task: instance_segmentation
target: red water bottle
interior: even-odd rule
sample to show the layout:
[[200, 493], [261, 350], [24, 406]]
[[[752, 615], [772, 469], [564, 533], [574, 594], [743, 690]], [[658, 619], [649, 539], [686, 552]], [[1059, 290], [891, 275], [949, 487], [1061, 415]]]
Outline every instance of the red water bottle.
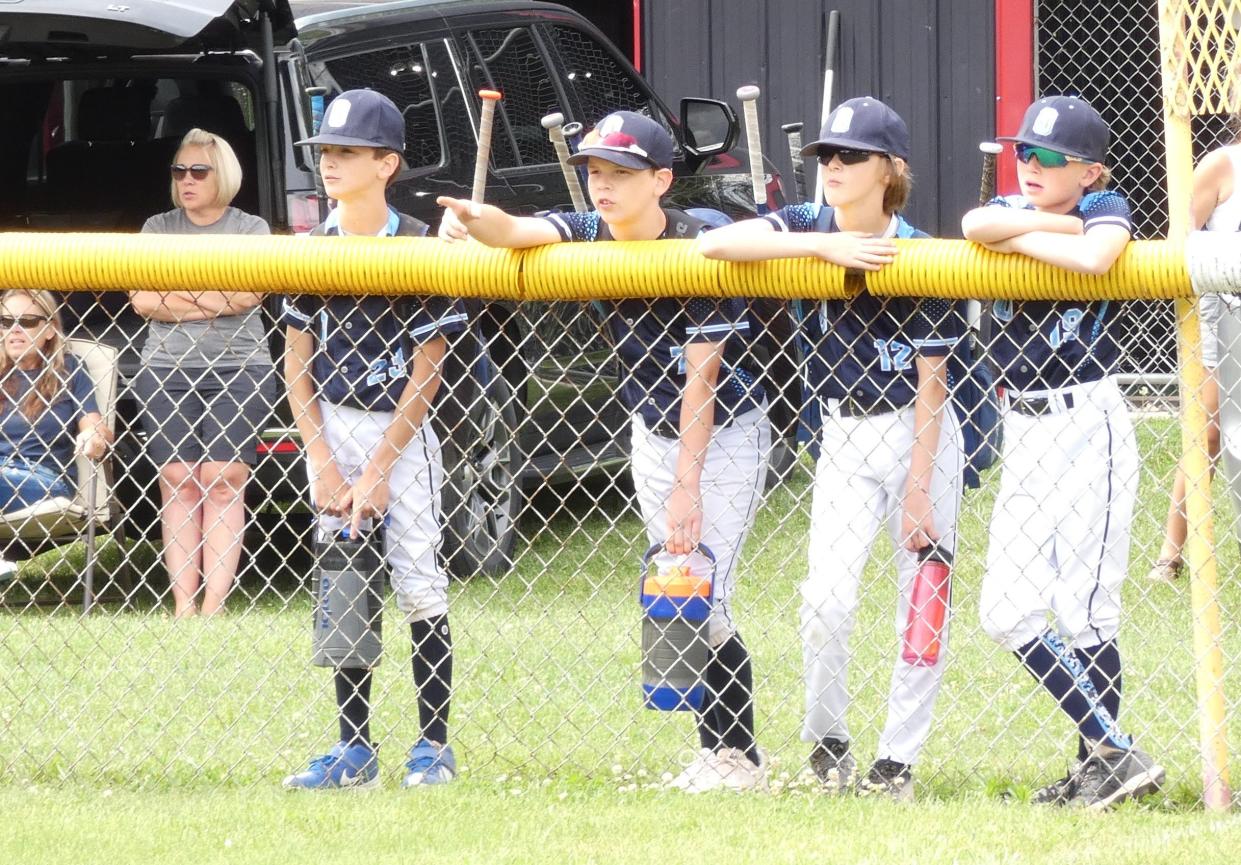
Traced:
[[907, 623], [902, 642], [902, 658], [906, 663], [916, 666], [932, 666], [937, 663], [950, 600], [951, 554], [933, 544], [920, 551], [920, 565], [913, 582]]

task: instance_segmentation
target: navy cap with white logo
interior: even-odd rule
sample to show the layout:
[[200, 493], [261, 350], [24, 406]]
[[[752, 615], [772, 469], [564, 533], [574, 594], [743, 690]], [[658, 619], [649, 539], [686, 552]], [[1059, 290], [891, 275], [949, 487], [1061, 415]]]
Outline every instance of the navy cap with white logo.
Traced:
[[996, 140], [1014, 142], [1043, 147], [1084, 160], [1101, 163], [1106, 160], [1110, 131], [1106, 123], [1095, 109], [1083, 99], [1073, 96], [1047, 96], [1033, 103], [1026, 111], [1019, 132], [1014, 136], [1001, 137]]
[[569, 158], [570, 164], [582, 164], [593, 156], [632, 169], [672, 168], [676, 144], [670, 133], [659, 123], [647, 116], [628, 111], [619, 111], [608, 115], [584, 136], [577, 153]]
[[330, 145], [384, 148], [403, 153], [405, 146], [405, 125], [403, 116], [391, 99], [373, 90], [360, 89], [342, 92], [328, 105], [321, 127], [315, 136], [298, 141], [296, 145]]
[[816, 156], [820, 148], [852, 149], [882, 153], [909, 160], [910, 140], [907, 124], [893, 109], [874, 97], [865, 96], [847, 100], [835, 108], [829, 115], [821, 130], [819, 140], [802, 147], [801, 156]]

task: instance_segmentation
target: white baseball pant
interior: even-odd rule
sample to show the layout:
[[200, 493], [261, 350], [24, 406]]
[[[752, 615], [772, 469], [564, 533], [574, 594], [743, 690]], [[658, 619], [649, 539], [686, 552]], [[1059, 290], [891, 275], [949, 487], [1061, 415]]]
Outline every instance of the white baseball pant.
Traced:
[[[897, 645], [906, 628], [912, 587], [919, 563], [917, 554], [904, 549], [902, 527], [903, 506], [914, 438], [914, 408], [859, 418], [841, 417], [835, 400], [827, 400], [824, 412], [822, 451], [816, 467], [811, 516], [808, 577], [801, 587], [800, 628], [803, 642], [806, 712], [801, 740], [814, 743], [825, 737], [847, 741], [849, 638], [854, 628], [862, 575], [879, 531], [885, 526], [896, 550], [897, 600], [894, 621]], [[915, 667], [896, 656], [889, 689], [887, 720], [879, 742], [878, 757], [914, 764], [930, 731], [934, 703], [939, 690], [946, 660], [948, 638], [946, 625], [936, 665]], [[943, 549], [955, 553], [957, 516], [960, 506], [964, 457], [960, 429], [952, 408], [947, 404], [941, 415], [941, 431], [930, 484], [934, 523]]]
[[[736, 578], [736, 561], [754, 521], [763, 493], [771, 444], [771, 427], [764, 407], [744, 413], [724, 427], [714, 429], [700, 480], [703, 517], [701, 540], [717, 558], [712, 610], [708, 625], [708, 641], [713, 648], [723, 644], [737, 631], [730, 601]], [[675, 485], [680, 440], [663, 437], [649, 430], [639, 414], [633, 415], [631, 469], [639, 506], [651, 546], [667, 541], [667, 500]], [[694, 552], [684, 559], [694, 574], [709, 577], [712, 569], [707, 558]], [[658, 569], [681, 562], [683, 558], [660, 552], [654, 559]]]
[[990, 541], [980, 603], [980, 619], [989, 636], [1008, 649], [1016, 650], [1047, 630], [1049, 613], [1061, 637], [1071, 645], [1090, 648], [1116, 637], [1121, 613], [1121, 587], [1129, 566], [1130, 526], [1138, 490], [1139, 457], [1133, 425], [1121, 392], [1112, 377], [1053, 391], [1026, 391], [1021, 397], [1053, 400], [1055, 412], [1031, 417], [1009, 409], [1005, 412], [1002, 478], [990, 525]]
[[[439, 563], [438, 554], [442, 539], [441, 496], [444, 474], [440, 444], [431, 423], [425, 421], [392, 468], [390, 478], [390, 503], [385, 533], [385, 558], [391, 570], [391, 582], [399, 606], [409, 623], [447, 614], [448, 576]], [[357, 482], [394, 416], [393, 412], [371, 412], [321, 401], [319, 405], [323, 419], [323, 432], [337, 467], [348, 484]], [[318, 518], [318, 532], [321, 540], [346, 526], [349, 520], [322, 514]]]

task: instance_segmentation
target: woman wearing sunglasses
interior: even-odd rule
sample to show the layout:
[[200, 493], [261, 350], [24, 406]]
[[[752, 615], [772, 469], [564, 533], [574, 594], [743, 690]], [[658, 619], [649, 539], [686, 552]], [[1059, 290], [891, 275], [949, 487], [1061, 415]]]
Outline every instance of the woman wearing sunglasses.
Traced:
[[[896, 549], [897, 618], [903, 633], [920, 554], [937, 548], [949, 557], [954, 551], [964, 458], [960, 431], [953, 411], [947, 405], [947, 356], [964, 331], [958, 307], [940, 299], [878, 298], [864, 291], [850, 299], [821, 302], [816, 330], [805, 329], [812, 346], [807, 378], [822, 409], [822, 447], [815, 474], [809, 547], [809, 574], [802, 586], [801, 629], [805, 666], [806, 712], [801, 739], [813, 745], [809, 764], [828, 793], [844, 794], [854, 787], [856, 769], [847, 723], [849, 646], [865, 567], [878, 531], [886, 527]], [[819, 137], [802, 154], [818, 156], [827, 205], [792, 204], [769, 216], [719, 228], [703, 236], [698, 244], [707, 257], [736, 261], [815, 256], [844, 267], [874, 271], [893, 261], [897, 251], [891, 238], [927, 237], [899, 217], [911, 189], [909, 132], [895, 111], [870, 96], [845, 101], [829, 115]], [[933, 706], [942, 680], [946, 651], [928, 666], [914, 665], [896, 657], [889, 693], [887, 721], [873, 766], [856, 781], [856, 791], [909, 801], [914, 793], [912, 770], [930, 729]]]
[[[256, 456], [258, 431], [269, 415], [275, 398], [274, 371], [261, 314], [262, 293], [255, 292], [132, 291], [133, 307], [150, 321], [142, 354], [143, 366], [134, 386], [143, 403], [143, 424], [151, 457], [160, 468], [161, 514], [164, 555], [178, 617], [219, 612], [233, 586], [240, 555], [245, 519], [243, 491]], [[241, 185], [242, 171], [233, 150], [221, 136], [195, 128], [185, 136], [170, 168], [173, 210], [149, 218], [142, 232], [187, 235], [224, 234], [269, 234], [266, 222], [230, 206]]]
[[[1125, 307], [1108, 301], [1057, 300], [994, 303], [995, 336], [989, 350], [1005, 395], [1003, 473], [991, 520], [989, 545], [979, 613], [987, 634], [1017, 657], [1078, 728], [1078, 763], [1065, 777], [1033, 793], [1033, 801], [1101, 809], [1160, 788], [1165, 772], [1118, 728], [1123, 670], [1117, 642], [1121, 613], [1121, 588], [1128, 569], [1131, 521], [1138, 490], [1139, 453], [1127, 405], [1114, 377], [1126, 326]], [[964, 236], [1002, 254], [1019, 253], [1066, 270], [1099, 275], [1108, 272], [1127, 246], [1133, 231], [1127, 199], [1106, 187], [1110, 176], [1105, 163], [1110, 132], [1100, 114], [1078, 97], [1048, 96], [1029, 106], [1014, 142], [1021, 195], [998, 198], [964, 215]]]
[[[101, 459], [113, 438], [96, 405], [93, 382], [76, 357], [67, 353], [57, 301], [49, 292], [10, 290], [0, 296], [0, 335], [5, 345], [0, 357], [0, 511], [11, 513], [52, 497], [72, 497], [77, 482], [74, 455], [79, 452], [94, 460]], [[16, 566], [0, 557], [0, 575], [11, 573]]]

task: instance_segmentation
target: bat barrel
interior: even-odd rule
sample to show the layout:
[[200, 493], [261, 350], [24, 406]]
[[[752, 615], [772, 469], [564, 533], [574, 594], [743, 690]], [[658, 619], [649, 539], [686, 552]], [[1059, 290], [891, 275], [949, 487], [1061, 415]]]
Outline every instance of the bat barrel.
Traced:
[[472, 188], [471, 200], [476, 203], [481, 203], [484, 198], [488, 166], [490, 158], [492, 134], [496, 104], [502, 97], [498, 91], [483, 89], [478, 94], [482, 101], [482, 105], [479, 128], [478, 144]]
[[746, 129], [752, 188], [756, 209], [761, 213], [766, 212], [766, 203], [767, 199], [761, 140], [757, 107], [757, 100], [760, 94], [760, 89], [752, 84], [737, 89], [737, 96], [742, 104]]

